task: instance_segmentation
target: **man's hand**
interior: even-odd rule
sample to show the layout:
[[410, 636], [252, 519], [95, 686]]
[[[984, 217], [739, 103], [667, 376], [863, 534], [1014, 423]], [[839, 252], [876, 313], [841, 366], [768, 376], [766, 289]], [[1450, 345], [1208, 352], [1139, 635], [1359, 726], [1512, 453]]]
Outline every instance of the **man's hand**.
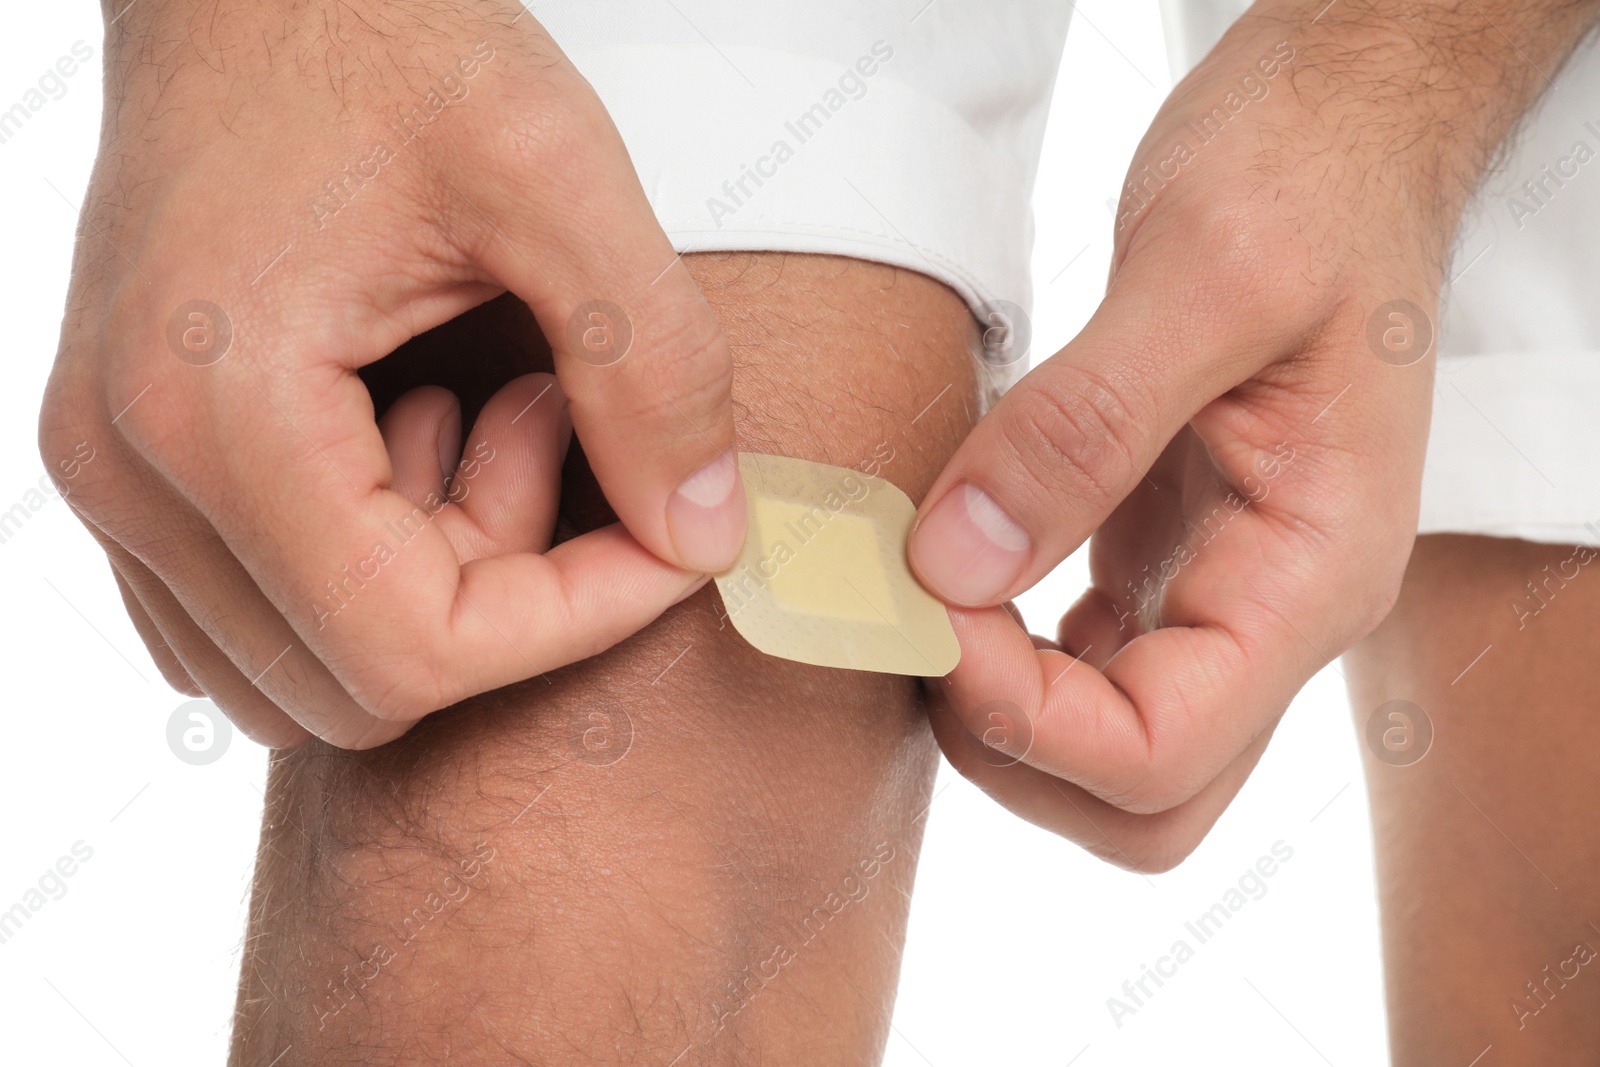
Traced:
[[[1126, 867], [1165, 870], [1191, 852], [1246, 779], [1289, 701], [1310, 676], [1375, 626], [1393, 603], [1414, 536], [1431, 392], [1433, 320], [1446, 253], [1463, 205], [1504, 134], [1594, 18], [1594, 3], [1316, 3], [1258, 3], [1169, 98], [1137, 152], [1119, 214], [1113, 273], [1104, 304], [1074, 342], [1028, 375], [977, 427], [929, 493], [910, 543], [911, 562], [928, 587], [951, 602], [964, 659], [934, 690], [936, 731], [954, 764], [1008, 807]], [[1002, 606], [1041, 578], [1091, 534], [1092, 588], [1062, 617], [1056, 641], [1029, 637]]]
[[[637, 630], [734, 558], [744, 538], [745, 507], [734, 461], [729, 349], [715, 318], [656, 222], [620, 139], [593, 90], [520, 4], [488, 0], [463, 3], [183, 0], [108, 11], [107, 102], [101, 150], [85, 206], [66, 324], [40, 422], [42, 457], [111, 559], [135, 623], [175, 687], [211, 694], [251, 737], [279, 747], [313, 734], [342, 747], [379, 745], [433, 709], [598, 652]], [[410, 498], [357, 372], [413, 337], [507, 290], [528, 304], [551, 346], [563, 394], [591, 465], [622, 522], [538, 554], [541, 522], [529, 510], [549, 419], [486, 410], [502, 454], [474, 486], [457, 469], [450, 483], [497, 533]], [[444, 473], [460, 456], [461, 419], [439, 396], [423, 404]]]

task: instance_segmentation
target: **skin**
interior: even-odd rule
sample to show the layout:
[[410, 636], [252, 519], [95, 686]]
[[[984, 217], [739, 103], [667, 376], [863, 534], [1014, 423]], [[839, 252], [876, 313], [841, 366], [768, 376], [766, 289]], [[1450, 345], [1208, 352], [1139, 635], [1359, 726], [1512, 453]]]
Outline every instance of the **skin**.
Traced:
[[[885, 1043], [920, 836], [938, 756], [914, 679], [806, 666], [758, 654], [722, 622], [719, 599], [708, 588], [607, 652], [532, 681], [469, 700], [380, 749], [349, 753], [317, 741], [273, 758], [231, 1060], [240, 1065], [556, 1062], [733, 1064], [875, 1064]], [[969, 427], [978, 400], [964, 304], [944, 286], [911, 272], [847, 259], [767, 254], [686, 257], [689, 268], [724, 324], [735, 350], [734, 408], [742, 447], [851, 466], [880, 460], [880, 473], [918, 500]], [[408, 392], [385, 419], [396, 467], [435, 481], [433, 393]], [[526, 352], [505, 373], [537, 365], [537, 332], [502, 302], [453, 327], [439, 350], [453, 351], [457, 337], [506, 338]], [[558, 538], [608, 520], [605, 505], [577, 450], [566, 460]], [[462, 383], [459, 363], [412, 352], [398, 354], [409, 369], [374, 387], [379, 396], [432, 378], [467, 396], [490, 388]], [[545, 480], [539, 499], [553, 502], [558, 486]], [[553, 408], [547, 450], [558, 447]]]
[[[654, 222], [602, 108], [533, 21], [506, 4], [470, 3], [459, 19], [403, 3], [240, 5], [196, 1], [130, 8], [108, 42], [107, 118], [57, 364], [41, 417], [41, 452], [53, 472], [86, 440], [111, 460], [73, 483], [71, 502], [109, 553], [134, 621], [175, 686], [212, 695], [258, 741], [366, 748], [397, 738], [423, 713], [520, 678], [598, 653], [652, 622], [730, 555], [744, 533], [737, 485], [695, 513], [674, 490], [731, 451], [738, 423], [727, 338]], [[1401, 298], [1430, 314], [1459, 208], [1508, 128], [1595, 16], [1590, 3], [1416, 5], [1259, 3], [1165, 105], [1129, 173], [1136, 179], [1281, 41], [1293, 45], [1286, 75], [1152, 196], [1125, 199], [1107, 302], [1084, 333], [1007, 397], [932, 484], [910, 552], [923, 581], [955, 605], [964, 665], [931, 692], [937, 734], [953, 762], [1011, 808], [1125, 866], [1165, 870], [1194, 847], [1244, 780], [1287, 701], [1312, 672], [1375, 626], [1396, 600], [1414, 522], [1432, 360], [1395, 368], [1369, 351], [1366, 326], [1379, 306]], [[527, 784], [528, 765], [458, 748], [441, 728], [363, 763], [317, 745], [279, 763], [258, 922], [241, 1010], [245, 1033], [299, 1034], [280, 990], [316, 988], [339, 951], [452, 869], [508, 813], [446, 788], [465, 762], [489, 785]], [[379, 419], [361, 376], [397, 346], [507, 290], [530, 307], [560, 383], [517, 377], [470, 406], [434, 390], [409, 394]], [[446, 70], [492, 38], [471, 106], [450, 113], [379, 181], [306, 216], [306, 198], [366, 152], [418, 72]], [[316, 606], [322, 588], [428, 492], [468, 487], [328, 625]], [[1028, 637], [1001, 607], [1094, 532], [1094, 588], [1065, 615], [1054, 641]], [[537, 491], [559, 460], [570, 422], [618, 526], [594, 523], [550, 551], [551, 500]], [[181, 303], [211, 293], [235, 327], [229, 358], [204, 368], [169, 348], [163, 332]], [[627, 360], [599, 369], [564, 340], [578, 305], [600, 297], [622, 305], [637, 337]], [[468, 812], [399, 823], [376, 802], [329, 827], [326, 798], [373, 799], [350, 783], [373, 769], [409, 798], [445, 796]], [[1429, 952], [1390, 930], [1400, 1048], [1426, 1048], [1431, 993], [1405, 968]], [[705, 990], [736, 971], [727, 952], [665, 983], [702, 1007], [648, 1016], [638, 1033], [699, 1040]], [[1379, 828], [1391, 917], [1429, 873]], [[800, 1048], [816, 1021], [769, 1016], [764, 999], [747, 1040]], [[866, 748], [865, 781], [905, 782], [907, 734]], [[548, 964], [607, 982], [623, 961], [565, 946]], [[894, 976], [855, 941], [833, 964], [880, 992]], [[495, 695], [449, 720], [506, 726], [529, 717]], [[915, 789], [902, 788], [878, 827], [912, 844]], [[1250, 501], [1201, 553], [1186, 530], [1229, 504]], [[289, 875], [332, 859], [326, 896], [284, 894]], [[336, 1014], [348, 1045], [399, 1032], [400, 1020], [360, 1021]], [[511, 874], [535, 882], [552, 841], [532, 833]], [[1552, 929], [1494, 934], [1519, 966]], [[474, 978], [477, 946], [440, 949], [445, 973]], [[841, 852], [796, 857], [795, 871], [849, 869]], [[1141, 582], [1187, 545], [1193, 552], [1148, 597]], [[453, 467], [464, 425], [466, 461], [488, 442], [500, 466]], [[566, 736], [535, 729], [523, 752], [560, 754]], [[855, 911], [898, 945], [895, 909]], [[606, 657], [575, 671], [591, 690], [613, 683]], [[840, 1044], [882, 1042], [867, 1016]], [[883, 705], [881, 691], [843, 694], [845, 709]], [[698, 798], [748, 811], [762, 793]], [[237, 173], [275, 183], [238, 200]], [[427, 861], [396, 874], [387, 857], [418, 851]], [[504, 930], [527, 935], [533, 919], [514, 910]], [[973, 745], [974, 734], [1012, 752], [1014, 763]], [[727, 893], [689, 877], [690, 898]], [[848, 791], [842, 820], [870, 804]], [[281, 235], [295, 256], [270, 261]]]
[[1382, 762], [1363, 744], [1376, 842], [1392, 1057], [1396, 1067], [1471, 1062], [1492, 1045], [1482, 1064], [1589, 1063], [1600, 1021], [1600, 983], [1591, 972], [1600, 935], [1600, 851], [1592, 821], [1600, 800], [1592, 759], [1600, 747], [1600, 723], [1590, 711], [1600, 702], [1600, 677], [1591, 667], [1600, 637], [1600, 593], [1594, 549], [1465, 536], [1420, 537], [1393, 613], [1345, 658], [1356, 727], [1364, 735], [1370, 715], [1391, 699], [1411, 701], [1431, 722], [1434, 742], [1419, 761]]
[[[1368, 341], [1372, 322], [1387, 345], [1391, 301], [1408, 301], [1411, 337], [1430, 337], [1443, 266], [1462, 207], [1507, 131], [1596, 17], [1595, 3], [1257, 3], [1167, 99], [1134, 157], [1106, 299], [1080, 335], [1023, 379], [974, 430], [928, 495], [908, 549], [918, 576], [952, 603], [964, 658], [934, 689], [938, 735], [951, 762], [1007, 807], [1123, 866], [1155, 872], [1173, 867], [1197, 845], [1245, 780], [1288, 702], [1311, 675], [1378, 625], [1394, 602], [1415, 535], [1433, 365], [1431, 345], [1403, 355]], [[1091, 589], [1065, 613], [1053, 639], [1030, 637], [1002, 607], [1091, 535]], [[1248, 72], [1268, 87], [1204, 142], [1191, 126], [1224, 105]], [[983, 735], [999, 752], [977, 759], [964, 739]], [[1184, 141], [1192, 154], [1149, 181]]]
[[[316, 736], [347, 748], [383, 744], [433, 709], [596, 653], [641, 627], [738, 553], [747, 512], [734, 464], [730, 350], [711, 311], [656, 222], [617, 133], [594, 92], [520, 4], [500, 2], [178, 0], [108, 9], [105, 116], [58, 354], [40, 415], [40, 455], [62, 485], [84, 443], [107, 459], [71, 482], [71, 505], [108, 553], [134, 620], [175, 688], [210, 695], [251, 738], [279, 748]], [[417, 335], [509, 290], [525, 303], [554, 347], [554, 368], [599, 481], [622, 522], [541, 554], [455, 519], [428, 525], [346, 608], [331, 613], [326, 597], [413, 506], [399, 489], [359, 371]]]

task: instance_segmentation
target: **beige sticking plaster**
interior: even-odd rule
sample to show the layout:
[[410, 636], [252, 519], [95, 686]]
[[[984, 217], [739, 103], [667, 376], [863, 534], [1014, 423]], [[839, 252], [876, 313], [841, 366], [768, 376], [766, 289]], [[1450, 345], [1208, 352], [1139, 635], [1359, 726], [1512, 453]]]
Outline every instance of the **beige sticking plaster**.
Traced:
[[741, 453], [739, 459], [749, 506], [749, 532], [741, 555], [731, 568], [715, 578], [727, 618], [748, 642], [769, 655], [814, 665], [913, 676], [943, 676], [955, 667], [960, 651], [944, 605], [923, 588], [908, 568], [906, 545], [916, 509], [907, 495], [887, 480], [844, 468], [781, 456]]

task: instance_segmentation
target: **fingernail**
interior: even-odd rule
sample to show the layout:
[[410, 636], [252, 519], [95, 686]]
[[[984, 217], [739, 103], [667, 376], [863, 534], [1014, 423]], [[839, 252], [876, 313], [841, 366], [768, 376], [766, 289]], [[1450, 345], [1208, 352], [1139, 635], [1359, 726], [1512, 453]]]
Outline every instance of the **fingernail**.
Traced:
[[718, 573], [732, 564], [743, 547], [747, 522], [746, 503], [742, 492], [737, 464], [732, 449], [726, 451], [686, 479], [669, 500], [667, 507], [668, 531], [684, 565], [689, 569], [703, 573]]
[[461, 413], [457, 406], [440, 424], [438, 434], [437, 443], [441, 475], [447, 482], [453, 474], [459, 458], [461, 427]]
[[994, 603], [1008, 592], [1031, 557], [1032, 546], [1028, 534], [984, 491], [969, 483], [960, 483], [945, 494], [913, 532], [908, 552], [915, 572], [936, 595], [955, 604], [975, 607]]

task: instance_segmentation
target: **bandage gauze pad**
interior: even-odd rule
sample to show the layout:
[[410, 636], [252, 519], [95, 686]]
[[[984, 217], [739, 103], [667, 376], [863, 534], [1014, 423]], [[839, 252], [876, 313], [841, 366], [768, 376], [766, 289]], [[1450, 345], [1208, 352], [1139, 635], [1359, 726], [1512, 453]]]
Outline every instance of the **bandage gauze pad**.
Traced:
[[739, 460], [749, 507], [749, 531], [742, 553], [731, 569], [715, 578], [728, 619], [748, 642], [766, 654], [814, 665], [916, 676], [941, 676], [953, 669], [959, 658], [959, 646], [944, 605], [920, 586], [907, 565], [906, 545], [916, 509], [906, 494], [888, 481], [845, 468], [780, 456], [740, 453]]

